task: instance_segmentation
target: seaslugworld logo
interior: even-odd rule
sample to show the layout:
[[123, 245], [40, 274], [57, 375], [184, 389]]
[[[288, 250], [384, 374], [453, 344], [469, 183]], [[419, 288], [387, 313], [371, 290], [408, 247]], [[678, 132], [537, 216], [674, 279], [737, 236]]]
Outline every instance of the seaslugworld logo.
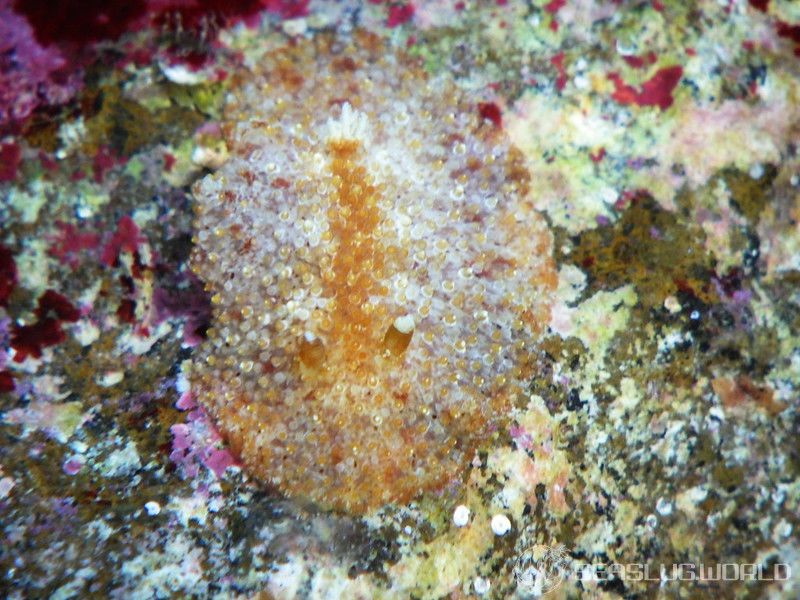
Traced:
[[558, 588], [569, 573], [569, 563], [567, 549], [562, 545], [552, 546], [542, 545], [536, 545], [523, 552], [518, 559], [514, 569], [514, 575], [517, 585], [517, 591], [524, 597], [536, 598], [544, 595]]
[[750, 563], [682, 563], [667, 565], [655, 565], [639, 563], [584, 564], [570, 560], [569, 554], [563, 545], [552, 546], [536, 545], [524, 551], [517, 560], [514, 570], [518, 598], [539, 598], [559, 588], [565, 580], [572, 578], [577, 581], [590, 582], [608, 582], [618, 580], [633, 582], [650, 582], [661, 585], [671, 581], [684, 582], [700, 586], [715, 584], [719, 582], [734, 582], [757, 581], [766, 583], [786, 581], [792, 578], [791, 565], [784, 563], [776, 563], [769, 565]]

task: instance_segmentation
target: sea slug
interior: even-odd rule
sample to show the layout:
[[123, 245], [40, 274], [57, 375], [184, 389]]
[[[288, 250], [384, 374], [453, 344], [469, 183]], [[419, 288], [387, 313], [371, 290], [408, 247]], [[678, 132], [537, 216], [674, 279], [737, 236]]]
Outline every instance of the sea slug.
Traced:
[[508, 143], [499, 124], [481, 116], [476, 99], [469, 99], [445, 78], [429, 78], [414, 60], [389, 50], [373, 35], [357, 32], [348, 38], [325, 34], [272, 51], [240, 79], [227, 108], [228, 162], [196, 185], [196, 241], [191, 267], [207, 284], [214, 308], [214, 323], [192, 366], [193, 393], [208, 409], [249, 472], [286, 493], [344, 511], [363, 512], [391, 502], [403, 502], [461, 479], [479, 443], [496, 427], [532, 375], [528, 358], [547, 319], [556, 278], [551, 256], [551, 236], [542, 218], [532, 208], [533, 189], [521, 154]]

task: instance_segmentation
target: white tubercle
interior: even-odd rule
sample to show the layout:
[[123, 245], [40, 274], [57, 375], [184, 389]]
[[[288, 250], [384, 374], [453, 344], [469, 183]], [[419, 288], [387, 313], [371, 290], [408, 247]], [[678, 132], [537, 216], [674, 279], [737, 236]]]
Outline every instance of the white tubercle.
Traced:
[[393, 325], [400, 333], [407, 334], [411, 333], [415, 327], [415, 321], [411, 315], [405, 315], [398, 317], [394, 320]]

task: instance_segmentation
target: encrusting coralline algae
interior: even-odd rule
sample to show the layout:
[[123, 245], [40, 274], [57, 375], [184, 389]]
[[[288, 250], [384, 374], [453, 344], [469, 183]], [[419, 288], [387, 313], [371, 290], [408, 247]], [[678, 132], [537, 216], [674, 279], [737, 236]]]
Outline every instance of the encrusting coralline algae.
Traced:
[[196, 246], [191, 264], [211, 290], [215, 321], [192, 369], [193, 389], [251, 473], [287, 493], [343, 510], [362, 513], [390, 502], [402, 502], [460, 479], [478, 444], [501, 420], [532, 374], [528, 358], [546, 320], [556, 277], [551, 257], [551, 235], [530, 202], [534, 192], [520, 153], [510, 146], [498, 126], [481, 118], [475, 104], [446, 79], [429, 79], [413, 60], [387, 50], [377, 38], [358, 31], [348, 38], [320, 35], [270, 53], [244, 78], [227, 108], [229, 161], [196, 186]]

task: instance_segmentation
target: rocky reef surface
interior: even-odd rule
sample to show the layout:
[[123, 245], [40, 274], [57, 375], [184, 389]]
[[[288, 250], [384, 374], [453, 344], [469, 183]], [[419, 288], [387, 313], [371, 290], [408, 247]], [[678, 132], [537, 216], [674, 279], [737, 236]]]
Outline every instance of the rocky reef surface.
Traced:
[[386, 2], [142, 0], [121, 4], [0, 0], [0, 559], [0, 586], [8, 598], [413, 598], [650, 597], [795, 598], [800, 594], [800, 445], [800, 157], [800, 7], [790, 0], [583, 0]]

